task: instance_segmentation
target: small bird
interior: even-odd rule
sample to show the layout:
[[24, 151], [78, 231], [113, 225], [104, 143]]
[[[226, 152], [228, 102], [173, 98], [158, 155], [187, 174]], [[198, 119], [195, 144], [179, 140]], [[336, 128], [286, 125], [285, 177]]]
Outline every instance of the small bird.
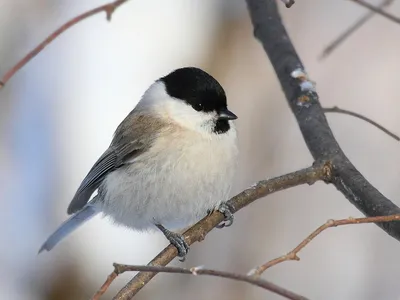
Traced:
[[218, 227], [230, 226], [233, 221], [231, 209], [227, 202], [236, 168], [238, 153], [236, 131], [233, 121], [238, 117], [228, 109], [226, 95], [218, 81], [201, 69], [193, 67], [184, 67], [176, 70], [154, 82], [144, 94], [138, 104], [126, 117], [116, 129], [110, 146], [100, 157], [83, 180], [69, 206], [67, 212], [72, 215], [47, 239], [38, 252], [45, 250], [50, 251], [56, 244], [82, 224], [101, 212], [115, 222], [136, 230], [159, 229], [178, 250], [178, 256], [184, 259], [189, 249], [182, 235], [175, 231], [185, 229], [216, 209], [225, 215], [225, 221]]

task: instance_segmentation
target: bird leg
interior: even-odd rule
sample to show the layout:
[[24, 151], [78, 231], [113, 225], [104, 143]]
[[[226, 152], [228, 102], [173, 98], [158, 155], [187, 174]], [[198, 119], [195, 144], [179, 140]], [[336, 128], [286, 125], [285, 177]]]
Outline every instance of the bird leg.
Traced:
[[185, 241], [183, 236], [180, 234], [170, 231], [160, 224], [155, 224], [157, 227], [164, 235], [169, 241], [172, 245], [176, 247], [178, 251], [178, 256], [182, 258], [178, 260], [182, 261], [181, 262], [185, 261], [185, 258], [189, 250], [189, 246], [188, 245]]

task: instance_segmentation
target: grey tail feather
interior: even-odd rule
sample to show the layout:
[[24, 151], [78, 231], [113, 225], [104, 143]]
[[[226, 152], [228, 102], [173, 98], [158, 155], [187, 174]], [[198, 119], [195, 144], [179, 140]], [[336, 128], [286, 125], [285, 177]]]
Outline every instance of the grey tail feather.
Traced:
[[99, 211], [93, 205], [87, 204], [84, 208], [73, 215], [59, 226], [57, 230], [47, 239], [41, 247], [38, 253], [40, 253], [44, 250], [49, 251], [65, 237], [84, 223], [99, 213]]

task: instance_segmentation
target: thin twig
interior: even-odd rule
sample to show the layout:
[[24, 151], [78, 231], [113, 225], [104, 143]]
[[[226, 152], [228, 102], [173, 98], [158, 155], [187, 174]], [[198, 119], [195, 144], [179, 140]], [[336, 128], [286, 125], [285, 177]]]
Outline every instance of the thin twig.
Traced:
[[256, 279], [259, 276], [269, 268], [283, 262], [293, 260], [297, 261], [301, 259], [296, 255], [305, 247], [316, 237], [325, 230], [329, 228], [334, 227], [353, 224], [378, 223], [397, 221], [400, 221], [400, 214], [396, 214], [398, 215], [382, 216], [359, 218], [351, 218], [339, 220], [329, 220], [314, 231], [306, 238], [296, 247], [291, 251], [287, 254], [271, 260], [249, 272], [249, 275], [253, 275]]
[[338, 113], [352, 116], [360, 119], [367, 122], [372, 125], [379, 129], [397, 141], [400, 141], [400, 137], [393, 133], [388, 130], [381, 125], [374, 121], [358, 113], [357, 113], [347, 110], [342, 109], [336, 106], [329, 108], [323, 108], [324, 113]]
[[[319, 58], [321, 60], [325, 58], [331, 54], [343, 42], [352, 34], [369, 20], [377, 13], [374, 11], [369, 11], [362, 17], [353, 25], [344, 32], [341, 34], [332, 42], [325, 48]], [[377, 8], [382, 9], [388, 6], [393, 3], [394, 0], [386, 0], [381, 3], [381, 4], [377, 6]]]
[[76, 24], [83, 20], [101, 12], [105, 12], [107, 20], [110, 21], [113, 14], [117, 8], [129, 0], [118, 0], [95, 8], [73, 18], [64, 24], [51, 34], [42, 42], [24, 57], [14, 66], [9, 70], [5, 74], [0, 80], [0, 89], [24, 66], [39, 53], [53, 41], [64, 32]]
[[[259, 278], [255, 278], [251, 276], [204, 268], [202, 267], [194, 267], [189, 269], [176, 267], [154, 266], [126, 265], [114, 263], [114, 270], [103, 285], [104, 286], [108, 287], [117, 276], [125, 272], [130, 271], [150, 272], [157, 273], [167, 273], [197, 275], [206, 275], [229, 279], [245, 282], [257, 286], [288, 299], [297, 300], [304, 300], [308, 299], [268, 281]], [[93, 296], [92, 300], [100, 300], [101, 295], [100, 290]]]
[[[228, 202], [232, 207], [234, 213], [258, 199], [279, 191], [303, 184], [312, 184], [318, 180], [330, 181], [332, 167], [330, 162], [315, 164], [311, 167], [268, 180], [264, 180], [257, 183], [230, 199]], [[198, 241], [202, 241], [210, 231], [223, 221], [223, 215], [216, 211], [203, 219], [186, 231], [183, 235], [188, 245]], [[113, 298], [116, 300], [125, 300], [130, 299], [140, 291], [157, 273], [140, 272]], [[169, 245], [156, 256], [149, 264], [152, 266], [165, 266], [178, 255], [175, 246]]]
[[122, 273], [117, 273], [115, 269], [114, 270], [112, 273], [110, 273], [106, 280], [96, 293], [95, 293], [91, 299], [92, 300], [96, 300], [100, 299], [103, 294], [107, 291], [109, 287], [112, 283], [118, 276], [118, 275]]
[[368, 3], [363, 0], [349, 0], [351, 1], [358, 4], [363, 7], [372, 11], [396, 23], [400, 24], [400, 18], [397, 17], [391, 14], [376, 6], [372, 5]]

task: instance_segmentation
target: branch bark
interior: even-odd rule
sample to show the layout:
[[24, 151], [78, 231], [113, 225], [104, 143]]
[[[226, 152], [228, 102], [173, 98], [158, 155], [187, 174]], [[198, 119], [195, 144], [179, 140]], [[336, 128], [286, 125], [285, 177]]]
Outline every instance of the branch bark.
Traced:
[[[312, 184], [319, 180], [329, 181], [331, 174], [331, 166], [329, 162], [316, 164], [311, 167], [304, 169], [268, 180], [264, 180], [259, 182], [230, 199], [228, 203], [233, 207], [233, 214], [258, 199], [279, 191], [303, 184]], [[200, 221], [183, 234], [186, 242], [190, 245], [195, 242], [202, 241], [210, 231], [223, 221], [223, 215], [217, 211], [211, 214]], [[151, 272], [140, 272], [112, 299], [117, 300], [125, 300], [130, 299], [140, 291], [157, 273]], [[169, 245], [156, 256], [149, 264], [151, 266], [165, 266], [177, 256], [177, 251], [174, 246]]]
[[[400, 210], [397, 206], [383, 195], [365, 179], [344, 154], [336, 140], [328, 124], [313, 84], [306, 76], [303, 65], [282, 23], [275, 0], [246, 0], [254, 28], [254, 35], [262, 44], [275, 70], [289, 105], [296, 119], [308, 148], [315, 161], [331, 161], [333, 169], [331, 181], [340, 192], [366, 216], [379, 216], [400, 214]], [[390, 222], [377, 224], [394, 238], [400, 239], [400, 222]]]

